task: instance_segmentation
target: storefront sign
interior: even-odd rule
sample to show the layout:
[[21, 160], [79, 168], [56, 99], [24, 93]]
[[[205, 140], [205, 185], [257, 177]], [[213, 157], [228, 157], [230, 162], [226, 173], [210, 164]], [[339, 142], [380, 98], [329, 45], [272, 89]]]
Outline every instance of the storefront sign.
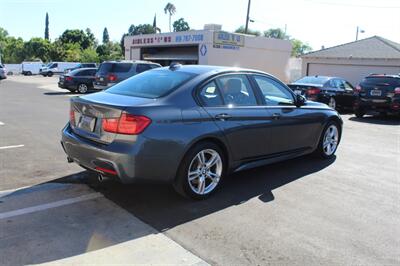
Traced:
[[180, 43], [178, 44], [193, 43], [198, 43], [203, 41], [204, 39], [204, 35], [202, 34], [183, 34], [179, 35], [142, 35], [134, 36], [132, 43], [133, 46], [145, 46], [169, 44], [173, 44]]
[[[244, 45], [244, 40], [245, 36], [237, 34], [230, 33], [221, 31], [217, 31], [219, 32], [214, 32], [214, 47], [219, 48], [218, 46], [226, 46], [224, 45], [233, 46], [239, 46], [243, 47]], [[223, 48], [225, 47], [220, 47]]]

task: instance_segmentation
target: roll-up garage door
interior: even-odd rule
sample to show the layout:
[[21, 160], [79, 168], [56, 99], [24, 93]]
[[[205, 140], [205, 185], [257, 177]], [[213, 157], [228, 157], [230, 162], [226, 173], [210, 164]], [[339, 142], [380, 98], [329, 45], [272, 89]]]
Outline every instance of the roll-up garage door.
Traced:
[[332, 64], [310, 63], [308, 65], [308, 75], [315, 75], [334, 76], [344, 78], [355, 86], [365, 77], [372, 73], [381, 74], [396, 74], [400, 73], [400, 66], [381, 66], [359, 65], [350, 65]]

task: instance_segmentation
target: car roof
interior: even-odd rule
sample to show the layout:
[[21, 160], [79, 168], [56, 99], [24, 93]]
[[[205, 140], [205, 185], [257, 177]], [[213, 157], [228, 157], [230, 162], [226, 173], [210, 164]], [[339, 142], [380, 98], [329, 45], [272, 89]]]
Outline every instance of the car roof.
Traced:
[[154, 62], [142, 60], [107, 60], [109, 61], [105, 61], [101, 63], [130, 63], [134, 64], [137, 63], [148, 64], [152, 64], [159, 65], [159, 64]]
[[195, 74], [200, 75], [209, 73], [210, 75], [212, 74], [216, 74], [226, 72], [239, 72], [237, 71], [246, 72], [252, 72], [262, 74], [266, 74], [272, 76], [270, 74], [257, 70], [243, 68], [233, 67], [220, 66], [206, 65], [178, 65], [180, 64], [168, 67], [164, 67], [155, 69], [156, 70], [168, 70], [182, 72], [186, 72]]

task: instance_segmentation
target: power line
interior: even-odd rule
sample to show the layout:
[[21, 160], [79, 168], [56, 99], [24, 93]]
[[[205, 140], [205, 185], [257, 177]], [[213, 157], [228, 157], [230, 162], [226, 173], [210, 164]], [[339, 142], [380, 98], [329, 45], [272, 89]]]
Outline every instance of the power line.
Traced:
[[325, 2], [310, 0], [305, 0], [305, 1], [314, 3], [319, 4], [327, 5], [340, 6], [354, 7], [367, 8], [374, 8], [391, 9], [399, 9], [400, 7], [400, 6], [381, 6], [363, 5], [354, 4], [342, 3]]

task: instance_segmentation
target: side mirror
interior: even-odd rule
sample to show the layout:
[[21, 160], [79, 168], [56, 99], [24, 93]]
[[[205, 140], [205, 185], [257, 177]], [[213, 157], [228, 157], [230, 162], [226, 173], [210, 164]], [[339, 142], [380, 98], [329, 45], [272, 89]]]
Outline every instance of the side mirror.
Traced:
[[295, 103], [297, 107], [299, 107], [305, 105], [306, 102], [306, 98], [303, 96], [299, 94], [296, 94]]

